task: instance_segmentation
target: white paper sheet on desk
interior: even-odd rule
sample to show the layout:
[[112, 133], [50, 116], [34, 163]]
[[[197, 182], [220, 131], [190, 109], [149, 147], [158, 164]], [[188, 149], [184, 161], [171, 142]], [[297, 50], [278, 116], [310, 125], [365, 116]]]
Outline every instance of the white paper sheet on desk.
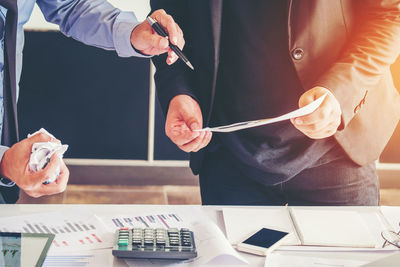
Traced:
[[303, 107], [296, 110], [280, 116], [274, 118], [270, 118], [251, 121], [241, 122], [228, 125], [215, 127], [211, 128], [208, 127], [200, 130], [194, 130], [196, 131], [200, 131], [223, 132], [231, 132], [245, 129], [269, 124], [286, 120], [307, 115], [313, 112], [321, 105], [325, 98], [327, 94], [323, 95], [314, 101]]
[[195, 242], [197, 249], [198, 257], [192, 260], [186, 261], [145, 260], [135, 259], [137, 260], [125, 260], [129, 266], [173, 266], [177, 265], [182, 266], [190, 266], [217, 265], [223, 264], [234, 265], [248, 265], [247, 261], [234, 250], [218, 227], [204, 213], [200, 208], [194, 209], [190, 212], [186, 212], [175, 210], [165, 210], [151, 214], [130, 214], [106, 216], [102, 216], [101, 219], [108, 227], [114, 230], [121, 227], [157, 227], [165, 228], [169, 227], [188, 228], [194, 232]]
[[353, 267], [360, 266], [364, 264], [368, 263], [368, 261], [353, 259], [336, 258], [332, 257], [328, 257], [308, 256], [310, 257], [292, 255], [276, 253], [276, 252], [267, 256], [264, 267], [285, 267], [289, 266], [294, 267], [322, 267], [320, 266], [329, 267]]
[[58, 212], [39, 213], [28, 215], [9, 217], [0, 219], [0, 232], [7, 232], [40, 233], [51, 233], [56, 235], [49, 252], [85, 250], [105, 248], [111, 248], [113, 244], [113, 233], [107, 230], [102, 223], [93, 213], [86, 209], [80, 208], [73, 208], [66, 211]]
[[48, 254], [42, 266], [43, 267], [96, 267], [103, 267], [116, 266], [116, 264], [113, 264], [114, 260], [112, 255], [110, 249], [99, 249], [97, 250], [84, 251], [74, 252], [53, 252]]

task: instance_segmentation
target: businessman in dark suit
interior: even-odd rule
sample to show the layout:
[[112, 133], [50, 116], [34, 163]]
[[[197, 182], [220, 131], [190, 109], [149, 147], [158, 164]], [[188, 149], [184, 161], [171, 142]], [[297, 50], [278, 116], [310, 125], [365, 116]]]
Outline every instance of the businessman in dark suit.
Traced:
[[[165, 55], [153, 59], [157, 69], [155, 79], [160, 102], [166, 114], [166, 134], [180, 149], [191, 153], [191, 168], [195, 174], [200, 174], [200, 184], [203, 204], [306, 205], [377, 205], [379, 201], [379, 186], [374, 162], [378, 157], [392, 134], [400, 117], [400, 97], [393, 85], [389, 67], [400, 53], [400, 0], [351, 0], [267, 1], [213, 0], [207, 1], [151, 0], [152, 10], [162, 8], [173, 16], [184, 32], [186, 44], [184, 51], [195, 67], [193, 72], [181, 63], [169, 67], [164, 63]], [[312, 114], [289, 121], [231, 133], [214, 134], [194, 132], [195, 129], [275, 116], [308, 104], [327, 92], [327, 96], [322, 105]]]

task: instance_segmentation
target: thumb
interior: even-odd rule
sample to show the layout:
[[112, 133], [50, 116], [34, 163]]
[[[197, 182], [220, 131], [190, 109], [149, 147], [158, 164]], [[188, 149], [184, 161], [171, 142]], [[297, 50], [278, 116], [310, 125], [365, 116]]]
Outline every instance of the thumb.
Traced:
[[191, 118], [187, 123], [189, 129], [193, 131], [194, 130], [199, 130], [203, 127], [201, 127], [199, 122], [193, 118]]
[[312, 102], [316, 99], [316, 94], [312, 91], [306, 91], [300, 98], [298, 104], [300, 108], [307, 105], [308, 104]]
[[185, 123], [190, 130], [198, 130], [202, 128], [202, 117], [201, 112], [199, 115], [195, 110], [191, 110], [189, 113], [187, 110], [182, 110], [182, 116]]
[[168, 46], [169, 44], [167, 38], [161, 36], [155, 33], [152, 28], [148, 25], [146, 21], [138, 26], [132, 31], [131, 38], [131, 43], [134, 47], [136, 49], [140, 51], [145, 50], [153, 50], [157, 51], [161, 49], [164, 52], [168, 51]]

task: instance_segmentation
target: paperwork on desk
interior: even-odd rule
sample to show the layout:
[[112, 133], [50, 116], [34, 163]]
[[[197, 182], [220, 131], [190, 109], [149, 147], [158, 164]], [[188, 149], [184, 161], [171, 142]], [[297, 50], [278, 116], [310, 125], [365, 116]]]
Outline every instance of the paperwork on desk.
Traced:
[[286, 254], [274, 253], [269, 254], [265, 261], [265, 267], [288, 267], [286, 266], [295, 267], [322, 267], [320, 266], [327, 267], [351, 267], [360, 266], [364, 264], [368, 263], [368, 261], [356, 259], [343, 258], [343, 256], [340, 258], [328, 257], [325, 254], [324, 257], [312, 256], [302, 256]]
[[260, 126], [291, 119], [303, 116], [310, 114], [316, 110], [320, 106], [324, 100], [327, 94], [325, 94], [307, 105], [294, 111], [288, 113], [274, 118], [270, 118], [250, 121], [236, 123], [228, 125], [209, 128], [209, 127], [199, 130], [194, 131], [200, 131], [223, 132], [231, 132], [245, 129]]
[[155, 265], [170, 266], [195, 266], [227, 264], [230, 265], [248, 265], [247, 261], [235, 250], [232, 247], [216, 224], [212, 222], [199, 207], [189, 212], [181, 212], [176, 209], [169, 211], [165, 209], [160, 212], [153, 212], [152, 214], [144, 213], [126, 214], [114, 215], [102, 218], [106, 226], [113, 231], [121, 227], [147, 227], [166, 228], [170, 227], [185, 228], [191, 229], [194, 233], [195, 241], [198, 253], [198, 257], [189, 261], [144, 260], [140, 259], [125, 260], [129, 266], [151, 266]]
[[[101, 261], [101, 255], [96, 254], [94, 250], [103, 249], [108, 249], [109, 256], [111, 253], [110, 249], [113, 245], [115, 229], [122, 227], [176, 227], [181, 228], [185, 227], [191, 229], [194, 233], [198, 253], [198, 257], [188, 262], [179, 262], [179, 266], [201, 266], [207, 264], [214, 264], [247, 265], [247, 261], [234, 250], [218, 227], [204, 213], [200, 207], [184, 212], [176, 208], [170, 211], [164, 208], [160, 212], [148, 213], [138, 213], [97, 217], [94, 213], [87, 209], [74, 207], [66, 211], [56, 212], [37, 213], [28, 215], [0, 218], [0, 232], [47, 233], [55, 234], [55, 238], [49, 252], [49, 257], [44, 266], [59, 266], [62, 262], [66, 266], [88, 262], [92, 266], [99, 266], [92, 263]], [[137, 266], [154, 265], [153, 261], [130, 260], [126, 262]], [[164, 260], [162, 265], [166, 265]]]
[[[371, 250], [382, 251], [381, 247], [384, 241], [381, 236], [381, 231], [388, 229], [386, 219], [380, 216], [379, 208], [367, 212], [363, 211], [336, 209], [331, 209], [328, 211], [321, 209], [311, 209], [300, 207], [278, 207], [280, 208], [247, 209], [227, 208], [223, 209], [225, 225], [228, 240], [234, 245], [252, 232], [256, 231], [263, 227], [291, 232], [295, 234], [291, 238], [284, 242], [278, 250], [294, 250], [343, 251], [360, 251]], [[388, 247], [383, 250], [394, 250], [394, 247]]]
[[4, 218], [0, 218], [0, 231], [5, 232], [40, 233], [49, 233], [56, 235], [49, 252], [58, 251], [65, 251], [88, 250], [93, 249], [108, 248], [112, 247], [113, 241], [113, 233], [109, 232], [104, 225], [93, 213], [86, 209], [80, 208], [74, 208], [67, 211], [59, 212], [38, 213], [30, 215], [18, 216]]
[[113, 262], [114, 260], [109, 249], [99, 249], [97, 250], [86, 251], [68, 252], [54, 252], [47, 256], [42, 266], [43, 267], [86, 267], [91, 266], [96, 267], [109, 266], [113, 266]]

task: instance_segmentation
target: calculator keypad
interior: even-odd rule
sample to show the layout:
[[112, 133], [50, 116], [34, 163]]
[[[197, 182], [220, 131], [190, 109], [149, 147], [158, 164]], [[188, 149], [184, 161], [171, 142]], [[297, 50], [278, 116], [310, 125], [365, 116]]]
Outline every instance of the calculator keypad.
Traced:
[[122, 228], [116, 231], [116, 241], [113, 250], [113, 255], [120, 257], [141, 258], [160, 258], [183, 259], [193, 258], [197, 256], [196, 248], [194, 242], [193, 232], [186, 228], [179, 229], [175, 228], [170, 228], [166, 229], [160, 228]]

